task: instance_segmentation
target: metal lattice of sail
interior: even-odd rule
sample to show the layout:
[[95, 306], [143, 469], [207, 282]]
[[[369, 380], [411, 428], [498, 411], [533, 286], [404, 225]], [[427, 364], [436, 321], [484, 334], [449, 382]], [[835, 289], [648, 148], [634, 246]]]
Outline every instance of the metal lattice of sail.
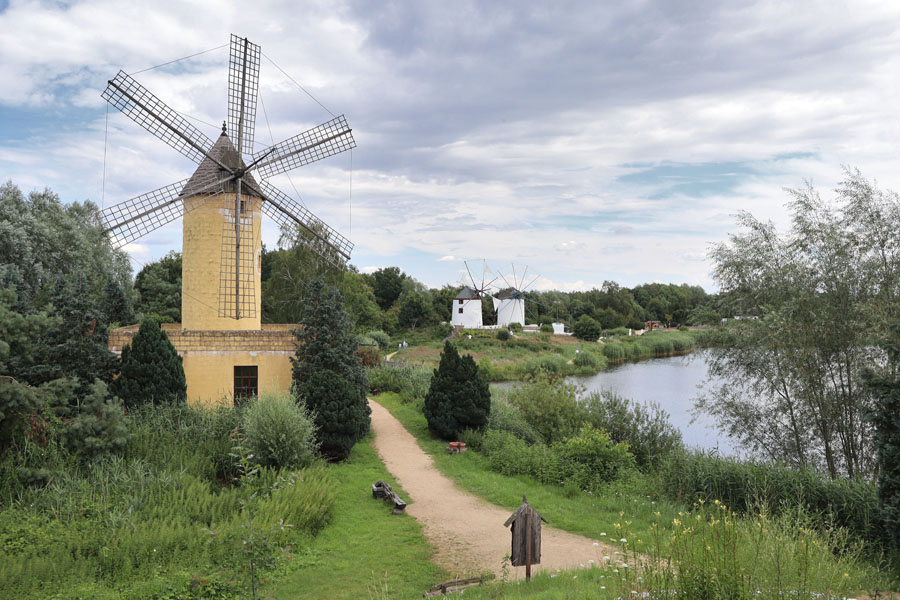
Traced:
[[255, 281], [254, 197], [262, 202], [261, 211], [283, 227], [301, 227], [305, 234], [299, 239], [332, 265], [342, 267], [349, 258], [354, 244], [268, 182], [269, 178], [356, 147], [352, 132], [343, 115], [264, 149], [254, 151], [254, 141], [261, 47], [233, 34], [230, 43], [226, 127], [216, 143], [122, 70], [109, 83], [102, 95], [110, 104], [155, 136], [199, 165], [193, 176], [106, 208], [101, 214], [102, 226], [117, 248], [131, 242], [208, 202], [223, 202], [223, 214], [218, 316], [238, 319], [257, 316]]

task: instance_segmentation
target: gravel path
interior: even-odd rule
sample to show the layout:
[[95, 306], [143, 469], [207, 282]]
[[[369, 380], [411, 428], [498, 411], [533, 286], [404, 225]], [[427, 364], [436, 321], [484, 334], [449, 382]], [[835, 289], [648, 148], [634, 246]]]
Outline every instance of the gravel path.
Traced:
[[[476, 575], [488, 570], [500, 575], [502, 559], [510, 550], [511, 539], [510, 530], [502, 525], [512, 511], [491, 504], [456, 487], [454, 483], [437, 470], [431, 457], [420, 448], [415, 439], [389, 411], [370, 399], [374, 444], [377, 452], [389, 471], [410, 497], [406, 511], [423, 525], [425, 535], [435, 549], [434, 561], [454, 576]], [[542, 564], [533, 568], [534, 573], [541, 569], [562, 569], [588, 565], [590, 560], [600, 561], [604, 554], [610, 555], [617, 549], [588, 538], [566, 532], [544, 525], [542, 529]], [[511, 577], [524, 578], [524, 567], [511, 568]]]

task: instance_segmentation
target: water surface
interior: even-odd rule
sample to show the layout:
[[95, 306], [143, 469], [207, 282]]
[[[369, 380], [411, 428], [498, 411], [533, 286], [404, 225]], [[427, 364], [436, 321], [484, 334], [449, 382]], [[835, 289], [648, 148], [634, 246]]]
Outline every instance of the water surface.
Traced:
[[692, 414], [695, 399], [700, 392], [699, 387], [707, 378], [707, 363], [703, 351], [696, 351], [687, 355], [624, 363], [592, 376], [584, 377], [570, 377], [565, 380], [583, 386], [588, 392], [593, 391], [609, 390], [619, 395], [642, 403], [655, 402], [669, 413], [671, 421], [681, 432], [686, 446], [718, 451], [723, 454], [736, 454], [735, 450], [727, 437], [716, 429], [713, 419], [705, 415], [694, 418]]

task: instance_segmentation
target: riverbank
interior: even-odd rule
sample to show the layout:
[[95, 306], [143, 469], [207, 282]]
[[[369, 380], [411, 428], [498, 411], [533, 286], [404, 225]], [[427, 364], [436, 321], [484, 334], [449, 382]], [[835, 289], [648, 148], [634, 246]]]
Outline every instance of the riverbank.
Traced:
[[[689, 354], [696, 346], [696, 333], [689, 331], [652, 331], [641, 336], [613, 335], [602, 338], [597, 342], [586, 342], [571, 336], [522, 332], [507, 340], [498, 340], [495, 330], [468, 330], [451, 340], [460, 352], [472, 355], [486, 379], [492, 382], [513, 381], [533, 378], [542, 374], [558, 377], [595, 375], [610, 366], [624, 362]], [[432, 370], [438, 365], [443, 345], [441, 341], [425, 341], [394, 353], [392, 357], [394, 362], [423, 366]]]

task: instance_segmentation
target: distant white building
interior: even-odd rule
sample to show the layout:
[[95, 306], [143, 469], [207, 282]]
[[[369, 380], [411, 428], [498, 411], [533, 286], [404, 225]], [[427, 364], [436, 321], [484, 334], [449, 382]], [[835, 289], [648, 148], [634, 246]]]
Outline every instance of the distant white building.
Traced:
[[481, 295], [476, 291], [468, 287], [464, 287], [457, 295], [454, 299], [451, 309], [451, 324], [454, 326], [460, 326], [466, 328], [483, 328], [482, 311], [482, 304]]
[[564, 323], [559, 322], [555, 322], [551, 324], [553, 328], [553, 333], [556, 335], [560, 335], [565, 333], [565, 327]]
[[508, 288], [500, 291], [496, 296], [495, 305], [497, 312], [497, 322], [498, 326], [508, 326], [513, 323], [518, 323], [524, 326], [525, 322], [525, 311], [524, 300], [522, 294], [519, 290], [512, 288]]

